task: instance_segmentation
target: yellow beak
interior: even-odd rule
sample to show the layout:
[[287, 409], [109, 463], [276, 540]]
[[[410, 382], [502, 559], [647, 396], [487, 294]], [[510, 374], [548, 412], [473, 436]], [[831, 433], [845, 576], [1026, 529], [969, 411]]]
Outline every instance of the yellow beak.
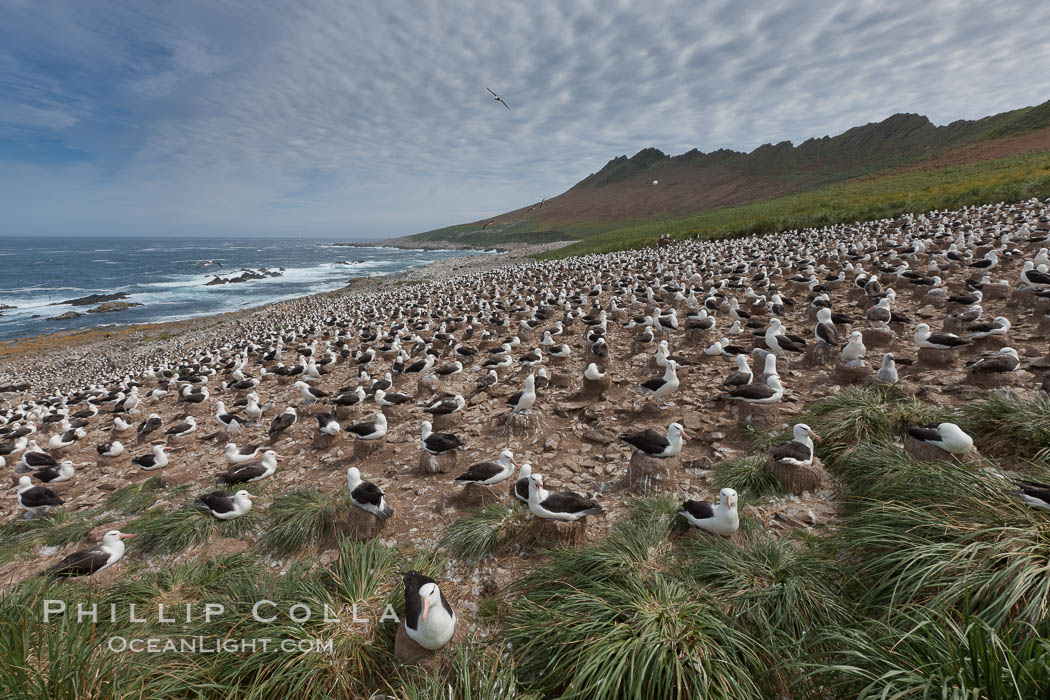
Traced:
[[425, 623], [428, 614], [430, 609], [431, 605], [429, 598], [423, 598], [423, 611], [421, 621]]

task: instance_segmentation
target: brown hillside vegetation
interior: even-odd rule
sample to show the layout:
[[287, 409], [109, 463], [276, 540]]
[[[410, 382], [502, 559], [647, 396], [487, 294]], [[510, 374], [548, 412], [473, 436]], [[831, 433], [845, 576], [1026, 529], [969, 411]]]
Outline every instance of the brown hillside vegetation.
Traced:
[[796, 146], [789, 142], [766, 144], [746, 154], [725, 149], [705, 153], [695, 150], [671, 157], [654, 148], [644, 149], [631, 157], [618, 156], [559, 196], [546, 200], [541, 207], [527, 206], [463, 226], [482, 226], [491, 219], [505, 226], [530, 219], [536, 231], [578, 223], [611, 222], [645, 218], [657, 215], [686, 215], [728, 206], [737, 206], [851, 179], [919, 169], [980, 162], [996, 158], [1050, 151], [1050, 103], [1043, 104], [974, 121], [959, 121], [938, 127], [919, 114], [897, 114], [879, 122], [853, 128], [836, 136], [810, 139]]

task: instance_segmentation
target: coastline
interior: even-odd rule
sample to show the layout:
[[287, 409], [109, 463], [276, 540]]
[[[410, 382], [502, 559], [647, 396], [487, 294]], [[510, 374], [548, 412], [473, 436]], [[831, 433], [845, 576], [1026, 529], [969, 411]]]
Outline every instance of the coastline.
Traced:
[[82, 329], [62, 330], [0, 341], [0, 387], [20, 385], [28, 381], [31, 388], [43, 388], [40, 376], [53, 375], [60, 383], [73, 381], [79, 364], [103, 354], [116, 371], [123, 365], [145, 355], [175, 355], [204, 345], [211, 336], [235, 324], [272, 312], [285, 305], [323, 298], [349, 297], [386, 290], [408, 284], [418, 284], [527, 262], [530, 256], [569, 244], [564, 242], [535, 245], [517, 244], [505, 247], [507, 251], [494, 255], [467, 255], [454, 257], [376, 277], [361, 277], [338, 289], [264, 304], [249, 308], [175, 321], [121, 325], [114, 324]]
[[565, 246], [579, 241], [572, 240], [560, 241], [545, 244], [502, 243], [498, 246], [478, 247], [462, 243], [447, 241], [420, 241], [411, 236], [404, 236], [379, 241], [365, 242], [345, 242], [332, 244], [333, 246], [367, 248], [391, 248], [405, 250], [443, 251], [464, 251], [493, 252], [502, 254], [519, 252], [524, 249], [538, 249], [532, 252], [543, 252], [539, 249], [547, 250]]

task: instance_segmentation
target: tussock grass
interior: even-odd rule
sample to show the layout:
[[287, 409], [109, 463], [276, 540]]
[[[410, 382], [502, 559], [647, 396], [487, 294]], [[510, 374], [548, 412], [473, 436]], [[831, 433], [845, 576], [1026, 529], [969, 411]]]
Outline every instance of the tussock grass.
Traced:
[[746, 421], [738, 421], [738, 426], [750, 443], [751, 450], [755, 452], [767, 452], [773, 447], [782, 443], [793, 439], [793, 435], [791, 430], [783, 430], [779, 429], [769, 430], [763, 430], [756, 427]]
[[334, 538], [337, 520], [351, 507], [345, 491], [323, 492], [316, 488], [304, 488], [291, 491], [278, 497], [268, 509], [266, 528], [260, 540], [261, 547], [266, 551], [282, 556], [288, 556], [311, 546], [320, 546]]
[[455, 521], [446, 528], [440, 540], [440, 545], [459, 558], [474, 561], [480, 560], [494, 552], [509, 541], [514, 534], [524, 526], [528, 516], [528, 509], [516, 501], [509, 506], [501, 502], [495, 503], [476, 509], [469, 515]]
[[886, 441], [903, 434], [911, 423], [923, 424], [945, 420], [950, 417], [944, 410], [903, 395], [893, 389], [875, 385], [867, 385], [848, 388], [840, 393], [811, 404], [808, 409], [808, 423], [823, 439], [816, 447], [819, 455], [830, 465], [836, 465], [851, 451], [862, 444]]
[[185, 505], [178, 508], [169, 510], [159, 508], [147, 511], [139, 518], [127, 524], [125, 529], [136, 535], [136, 549], [142, 553], [151, 554], [155, 553], [168, 554], [181, 551], [191, 546], [200, 544], [207, 540], [214, 528], [214, 518], [189, 505]]
[[163, 483], [159, 476], [154, 476], [140, 483], [128, 485], [112, 492], [106, 499], [105, 506], [107, 510], [115, 510], [124, 515], [131, 515], [136, 514], [152, 506], [156, 501], [160, 491], [164, 488]]
[[720, 602], [697, 584], [695, 578], [679, 570], [668, 535], [673, 515], [671, 500], [660, 504], [635, 502], [630, 519], [617, 525], [608, 538], [588, 546], [553, 550], [545, 561], [513, 586], [518, 595], [503, 624], [503, 637], [512, 644], [521, 677], [532, 679], [529, 688], [544, 695], [600, 698], [649, 697], [655, 692], [666, 697], [761, 697], [762, 655], [758, 642], [728, 620]]
[[27, 520], [18, 519], [0, 525], [0, 563], [6, 562], [18, 556], [25, 556], [43, 546], [59, 547], [81, 541], [95, 527], [103, 521], [97, 509], [76, 513], [59, 510]]
[[846, 623], [852, 618], [842, 596], [842, 582], [846, 575], [831, 553], [790, 538], [779, 538], [762, 531], [743, 534], [739, 543], [716, 537], [703, 537], [683, 541], [683, 554], [679, 557], [684, 575], [694, 577], [717, 599], [725, 605], [727, 614], [738, 621], [757, 636], [768, 634], [778, 643], [795, 644], [815, 628]]
[[256, 509], [232, 520], [220, 520], [190, 505], [184, 505], [171, 510], [157, 509], [147, 511], [139, 518], [128, 523], [124, 529], [136, 535], [134, 547], [136, 551], [148, 554], [173, 554], [203, 543], [213, 536], [247, 539], [260, 527], [263, 517]]
[[980, 698], [992, 700], [1045, 697], [1050, 686], [1050, 642], [1026, 625], [1014, 625], [1001, 632], [978, 620], [966, 619], [960, 622], [930, 610], [912, 610], [903, 615], [897, 626], [875, 621], [860, 629], [841, 628], [826, 632], [825, 642], [836, 650], [803, 680], [816, 676], [836, 697], [877, 698]]
[[6, 698], [50, 700], [54, 698], [89, 698], [160, 697], [180, 692], [180, 685], [163, 674], [144, 674], [122, 654], [110, 652], [107, 646], [109, 626], [105, 623], [78, 622], [75, 615], [54, 616], [47, 622], [43, 621], [44, 600], [57, 598], [71, 602], [74, 598], [87, 604], [100, 601], [96, 593], [83, 587], [33, 577], [0, 596], [0, 693]]
[[[563, 558], [559, 563], [541, 568], [529, 577], [504, 624], [503, 633], [514, 649], [522, 676], [533, 679], [530, 688], [548, 696], [601, 698], [651, 697], [654, 692], [665, 697], [696, 698], [735, 698], [762, 697], [755, 679], [762, 667], [757, 642], [728, 623], [718, 604], [701, 590], [660, 571], [649, 576], [619, 572], [615, 562], [599, 572], [566, 578]], [[580, 569], [601, 567], [593, 556], [579, 562]]]
[[966, 403], [961, 408], [962, 426], [975, 435], [982, 451], [1037, 459], [1044, 462], [1050, 461], [1050, 398], [1042, 393], [1029, 397], [993, 392]]
[[782, 487], [774, 475], [764, 469], [767, 457], [763, 455], [741, 457], [723, 461], [714, 466], [714, 485], [720, 489], [728, 487], [737, 491], [741, 498], [755, 499], [782, 493]]
[[398, 555], [397, 551], [374, 540], [366, 543], [360, 543], [345, 539], [340, 543], [338, 559], [323, 572], [323, 584], [346, 603], [351, 605], [374, 598], [381, 591], [389, 589], [398, 581], [397, 574]]
[[1001, 474], [949, 462], [910, 463], [902, 460], [870, 484], [839, 532], [839, 542], [864, 590], [858, 601], [874, 616], [889, 615], [903, 606], [925, 606], [938, 610], [966, 612], [1001, 631], [1011, 621], [1042, 622], [1050, 605], [1050, 567], [1047, 560], [1050, 532], [1045, 514], [1020, 503]]
[[395, 684], [387, 683], [388, 692], [393, 696], [405, 700], [474, 700], [538, 700], [541, 696], [525, 692], [523, 685], [517, 679], [513, 660], [508, 656], [502, 656], [489, 644], [475, 640], [466, 640], [456, 645], [449, 653], [449, 660], [447, 664], [440, 665], [434, 673], [411, 667], [403, 667]]

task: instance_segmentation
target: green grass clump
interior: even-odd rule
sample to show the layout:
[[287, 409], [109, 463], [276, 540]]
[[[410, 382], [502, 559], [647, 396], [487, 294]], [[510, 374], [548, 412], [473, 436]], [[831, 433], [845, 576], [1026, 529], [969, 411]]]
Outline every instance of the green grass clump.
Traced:
[[131, 484], [112, 492], [106, 499], [105, 506], [107, 510], [115, 510], [124, 515], [133, 515], [145, 510], [154, 504], [159, 496], [158, 492], [163, 489], [163, 483], [159, 476], [155, 476], [137, 484]]
[[344, 491], [324, 492], [316, 488], [301, 488], [279, 496], [268, 509], [266, 528], [260, 540], [261, 548], [280, 556], [288, 556], [311, 546], [318, 547], [335, 537], [337, 520], [351, 507]]
[[908, 462], [903, 460], [866, 486], [865, 497], [857, 499], [837, 536], [838, 544], [863, 590], [857, 601], [872, 617], [890, 616], [903, 607], [917, 606], [969, 615], [1001, 631], [1013, 621], [1041, 624], [1050, 608], [1050, 566], [1046, 563], [1050, 532], [1045, 514], [1021, 503], [1002, 474], [952, 462]]
[[714, 466], [714, 484], [719, 488], [731, 488], [738, 492], [742, 498], [754, 499], [777, 494], [783, 492], [780, 484], [774, 475], [764, 469], [767, 458], [760, 455], [741, 457], [720, 462]]
[[75, 583], [50, 581], [43, 578], [31, 578], [6, 591], [0, 598], [0, 697], [36, 700], [50, 700], [54, 698], [92, 698], [161, 697], [179, 693], [182, 688], [176, 680], [164, 674], [146, 674], [124, 654], [111, 652], [107, 646], [113, 627], [100, 614], [100, 622], [78, 621], [75, 614], [52, 616], [46, 623], [43, 618], [44, 600], [65, 600], [68, 609], [75, 609], [77, 603], [103, 605], [97, 592]]
[[459, 700], [538, 700], [539, 695], [526, 693], [518, 679], [512, 658], [506, 655], [501, 657], [498, 650], [491, 645], [478, 640], [468, 640], [456, 644], [448, 654], [448, 662], [440, 666], [433, 673], [414, 667], [403, 667], [395, 683], [388, 683], [388, 690], [392, 696], [406, 700], [431, 700], [453, 698]]
[[135, 549], [144, 554], [169, 554], [179, 552], [188, 547], [204, 543], [213, 532], [215, 520], [210, 514], [204, 513], [188, 504], [171, 510], [160, 508], [147, 511], [139, 518], [127, 524], [126, 530], [136, 536]]
[[794, 644], [818, 627], [847, 623], [851, 618], [842, 594], [843, 581], [846, 577], [831, 552], [789, 537], [779, 538], [763, 531], [744, 533], [739, 542], [713, 537], [694, 538], [684, 541], [682, 554], [678, 559], [686, 574], [697, 579], [725, 608], [728, 615], [738, 620], [757, 637], [768, 635], [777, 644]]
[[18, 519], [0, 525], [0, 563], [6, 562], [16, 557], [34, 555], [37, 548], [44, 546], [59, 547], [78, 542], [85, 538], [92, 530], [104, 521], [97, 508], [88, 511], [74, 512], [58, 510], [28, 520]]
[[1050, 460], [1050, 397], [1040, 393], [1030, 397], [1022, 397], [1011, 394], [989, 393], [966, 403], [961, 407], [962, 426], [977, 437], [976, 441], [982, 451], [1034, 458], [1044, 461]]
[[908, 425], [938, 422], [948, 417], [944, 410], [903, 395], [893, 389], [875, 385], [850, 387], [835, 395], [815, 402], [808, 407], [808, 423], [823, 440], [816, 445], [819, 456], [832, 465], [836, 465], [851, 451], [864, 444], [888, 441], [905, 433]]
[[739, 629], [726, 615], [722, 605], [677, 565], [668, 534], [673, 516], [668, 503], [651, 507], [636, 502], [630, 519], [616, 526], [607, 538], [586, 547], [553, 549], [546, 561], [515, 583], [516, 598], [503, 623], [503, 637], [511, 644], [521, 677], [532, 679], [529, 688], [547, 696], [603, 698], [666, 696], [688, 698], [706, 697], [743, 698], [763, 696], [759, 679], [764, 676], [762, 654], [755, 639]]
[[173, 553], [204, 542], [211, 532], [211, 523], [208, 516], [190, 506], [184, 506], [170, 510], [160, 508], [147, 511], [139, 518], [129, 523], [126, 529], [136, 536], [136, 549], [144, 553]]
[[1000, 631], [978, 620], [968, 619], [958, 622], [929, 609], [904, 612], [896, 625], [874, 621], [859, 629], [840, 628], [827, 631], [824, 642], [835, 650], [801, 680], [812, 681], [814, 675], [834, 697], [854, 697], [864, 700], [880, 698], [910, 698], [936, 700], [944, 698], [980, 698], [990, 700], [1009, 700], [1045, 697], [1050, 689], [1050, 642], [1029, 626], [1021, 624]]
[[447, 527], [440, 540], [441, 546], [459, 558], [477, 561], [494, 552], [503, 545], [518, 531], [524, 526], [529, 511], [516, 501], [509, 505], [499, 502], [476, 509], [469, 515], [453, 522]]
[[559, 568], [538, 571], [513, 607], [502, 631], [519, 660], [520, 674], [533, 679], [532, 687], [542, 694], [592, 698], [650, 697], [653, 692], [665, 697], [696, 698], [761, 698], [761, 691], [753, 679], [761, 667], [760, 652], [755, 641], [731, 626], [714, 600], [695, 587], [666, 574], [588, 576], [565, 580]]

